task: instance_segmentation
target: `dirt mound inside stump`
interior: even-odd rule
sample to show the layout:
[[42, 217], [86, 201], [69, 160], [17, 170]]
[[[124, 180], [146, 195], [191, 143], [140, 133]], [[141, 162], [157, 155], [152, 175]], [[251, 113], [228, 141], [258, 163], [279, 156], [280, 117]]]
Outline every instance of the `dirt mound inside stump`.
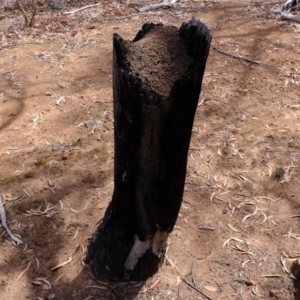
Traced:
[[152, 90], [161, 95], [168, 97], [171, 90], [176, 80], [178, 80], [187, 70], [192, 61], [192, 57], [188, 55], [188, 50], [185, 44], [185, 40], [179, 36], [179, 31], [176, 27], [170, 26], [163, 26], [157, 25], [141, 39], [134, 42], [128, 41], [125, 43], [127, 50], [127, 58], [131, 65], [131, 69], [135, 72], [139, 73], [143, 81], [147, 80]]

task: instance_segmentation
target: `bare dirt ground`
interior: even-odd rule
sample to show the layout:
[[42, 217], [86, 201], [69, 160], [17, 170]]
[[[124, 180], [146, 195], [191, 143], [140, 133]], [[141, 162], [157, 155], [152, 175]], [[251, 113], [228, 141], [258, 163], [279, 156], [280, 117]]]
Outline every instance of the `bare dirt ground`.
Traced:
[[[24, 19], [11, 1], [1, 1], [0, 10], [0, 187], [9, 226], [24, 242], [15, 247], [0, 225], [0, 299], [210, 299], [286, 299], [300, 299], [299, 285], [300, 269], [296, 260], [300, 255], [299, 201], [300, 117], [300, 25], [282, 20], [269, 11], [279, 6], [281, 2], [235, 0], [231, 1], [181, 0], [172, 9], [136, 14], [134, 2], [129, 8], [123, 1], [103, 1], [101, 5], [72, 15], [63, 16], [40, 1], [33, 28], [24, 27]], [[179, 26], [194, 16], [210, 26], [213, 40], [194, 125], [189, 157], [184, 199], [175, 229], [170, 237], [165, 263], [154, 277], [143, 283], [118, 283], [111, 285], [93, 280], [88, 269], [83, 267], [82, 260], [88, 241], [112, 196], [113, 181], [112, 46], [112, 34], [116, 32], [126, 39], [132, 39], [145, 22], [162, 23]], [[72, 1], [64, 5], [68, 11], [89, 3]], [[259, 62], [258, 64], [224, 55], [216, 49]], [[205, 292], [207, 297], [188, 286], [183, 279]], [[52, 269], [66, 261], [70, 262], [57, 269]]]

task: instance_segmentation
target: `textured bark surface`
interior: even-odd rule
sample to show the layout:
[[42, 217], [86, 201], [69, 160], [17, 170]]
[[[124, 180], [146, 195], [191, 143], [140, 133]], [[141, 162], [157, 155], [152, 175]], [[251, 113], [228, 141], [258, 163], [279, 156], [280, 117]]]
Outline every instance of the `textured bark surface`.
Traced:
[[[172, 27], [162, 29], [163, 25], [145, 24], [132, 42], [126, 42], [116, 33], [113, 38], [114, 54], [113, 77], [115, 136], [114, 194], [111, 202], [89, 245], [88, 256], [95, 277], [105, 277], [111, 280], [141, 280], [153, 275], [158, 269], [163, 259], [167, 239], [175, 224], [183, 196], [188, 151], [194, 117], [200, 93], [202, 81], [211, 40], [211, 36], [206, 26], [195, 19], [183, 24], [179, 30]], [[163, 71], [164, 77], [160, 77], [161, 85], [169, 84], [170, 92], [159, 93], [151, 77], [154, 73], [138, 72], [138, 62], [156, 56], [162, 52], [155, 68], [152, 65], [148, 67]], [[167, 60], [166, 55], [169, 51], [171, 55], [181, 53], [185, 56], [186, 68], [178, 67], [178, 59], [171, 59], [166, 72], [166, 65], [160, 66]], [[144, 43], [145, 50], [138, 56], [137, 44], [148, 38], [150, 40]], [[163, 48], [158, 47], [151, 48], [156, 42], [165, 43]], [[171, 85], [167, 81], [177, 72]], [[174, 49], [174, 44], [179, 45], [181, 49]]]

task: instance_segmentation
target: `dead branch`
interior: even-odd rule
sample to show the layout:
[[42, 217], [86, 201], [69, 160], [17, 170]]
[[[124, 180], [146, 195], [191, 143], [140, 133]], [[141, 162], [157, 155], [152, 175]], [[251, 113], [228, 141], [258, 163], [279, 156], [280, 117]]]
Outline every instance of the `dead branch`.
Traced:
[[32, 14], [31, 17], [29, 24], [29, 27], [32, 27], [33, 25], [34, 18], [36, 14], [37, 6], [37, 0], [32, 0], [33, 8]]
[[196, 281], [194, 273], [194, 259], [192, 262], [191, 272], [192, 274], [192, 281], [194, 286], [196, 286]]
[[4, 207], [2, 201], [2, 196], [0, 193], [0, 212], [1, 222], [3, 227], [12, 240], [16, 242], [17, 244], [18, 245], [24, 242], [21, 240], [14, 235], [7, 226], [6, 223], [6, 217]]
[[89, 5], [85, 6], [75, 10], [67, 12], [63, 12], [60, 14], [65, 15], [74, 14], [80, 11], [90, 8], [97, 6], [98, 6], [102, 3], [95, 3], [97, 4]]
[[203, 296], [210, 300], [215, 300], [212, 298], [203, 291], [196, 286], [188, 282], [186, 279], [182, 278], [181, 278], [184, 283], [185, 283], [192, 288], [198, 292]]
[[[27, 25], [28, 23], [29, 27], [32, 27], [34, 22], [34, 18], [36, 14], [37, 6], [37, 0], [32, 0], [32, 11], [26, 11], [26, 9], [24, 5], [20, 0], [16, 0], [16, 5], [17, 7], [21, 12], [25, 20], [25, 24]], [[30, 21], [28, 20], [28, 16], [30, 16]]]
[[148, 5], [143, 7], [137, 10], [140, 12], [144, 12], [148, 11], [153, 10], [164, 8], [170, 8], [174, 6], [174, 4], [179, 0], [173, 0], [170, 2], [164, 1], [161, 3]]
[[283, 19], [292, 21], [298, 23], [300, 23], [300, 16], [291, 14], [289, 12], [294, 9], [297, 5], [298, 4], [298, 0], [288, 0], [283, 6], [276, 9], [272, 11], [272, 12], [276, 14], [280, 14]]
[[296, 15], [289, 14], [282, 12], [280, 13], [282, 18], [286, 20], [288, 20], [298, 23], [300, 23], [300, 16]]
[[[119, 16], [115, 16], [111, 17], [111, 16], [104, 18], [107, 20], [116, 20], [130, 18], [137, 16], [141, 16], [139, 15], [146, 13], [144, 12], [140, 12], [142, 13], [137, 12], [139, 13], [134, 13], [129, 15]], [[148, 16], [151, 15], [155, 15], [155, 11], [154, 13], [151, 13], [147, 14]]]
[[27, 14], [24, 8], [23, 9], [23, 4], [21, 4], [20, 0], [17, 0], [16, 3], [16, 5], [21, 12], [25, 20], [25, 24], [28, 24], [28, 21]]
[[174, 4], [172, 3], [165, 2], [157, 4], [156, 4], [145, 6], [137, 10], [140, 12], [144, 12], [152, 10], [154, 10], [162, 8], [169, 8], [173, 7]]
[[213, 49], [222, 54], [230, 56], [237, 59], [243, 60], [250, 63], [256, 64], [260, 64], [260, 62], [244, 57], [239, 56], [235, 55], [229, 53], [219, 49], [215, 47], [213, 47]]
[[139, 13], [136, 13], [132, 14], [123, 16], [115, 17], [108, 17], [105, 19], [110, 20], [115, 20], [122, 19], [131, 18], [135, 16], [139, 15]]

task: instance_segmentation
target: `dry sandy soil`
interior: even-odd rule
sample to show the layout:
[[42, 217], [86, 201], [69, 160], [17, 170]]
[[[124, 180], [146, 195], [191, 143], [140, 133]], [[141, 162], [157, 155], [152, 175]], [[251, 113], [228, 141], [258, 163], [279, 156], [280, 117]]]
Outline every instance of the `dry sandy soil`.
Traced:
[[[1, 1], [0, 8], [0, 188], [9, 228], [24, 241], [21, 245], [15, 246], [0, 225], [0, 299], [233, 299], [237, 300], [260, 299], [300, 299], [299, 287], [300, 269], [296, 259], [300, 256], [299, 200], [300, 178], [299, 165], [300, 155], [300, 25], [282, 20], [269, 11], [279, 6], [279, 2], [238, 0], [226, 1], [181, 0], [171, 9], [137, 14], [135, 8], [144, 5], [137, 1], [127, 7], [125, 1], [106, 1], [99, 6], [71, 15], [63, 16], [40, 1], [33, 28], [25, 27], [23, 17], [10, 1]], [[113, 188], [112, 41], [112, 34], [116, 32], [126, 39], [132, 39], [145, 22], [170, 24], [178, 27], [193, 16], [208, 24], [213, 36], [213, 40], [192, 135], [184, 199], [176, 226], [170, 237], [165, 263], [154, 277], [143, 283], [122, 283], [109, 284], [94, 280], [82, 261], [88, 241], [112, 196]], [[65, 3], [66, 12], [89, 3], [83, 1]], [[216, 49], [258, 62], [252, 62], [219, 53]], [[190, 287], [186, 282], [198, 287], [206, 296]], [[66, 261], [70, 262], [57, 269], [52, 269]]]

